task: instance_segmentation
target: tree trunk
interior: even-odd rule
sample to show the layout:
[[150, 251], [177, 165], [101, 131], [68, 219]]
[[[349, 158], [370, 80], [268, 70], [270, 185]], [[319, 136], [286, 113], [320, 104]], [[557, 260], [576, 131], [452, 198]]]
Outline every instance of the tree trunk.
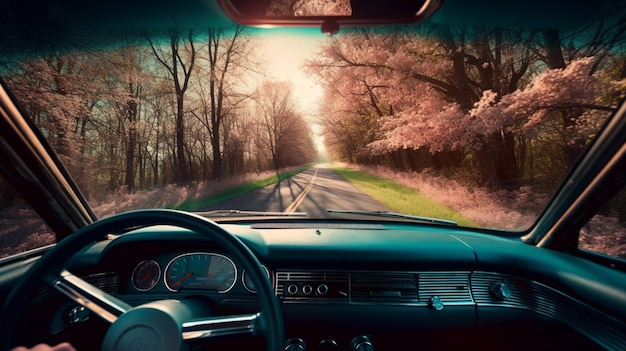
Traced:
[[217, 179], [221, 178], [222, 172], [222, 158], [221, 151], [219, 147], [220, 137], [219, 139], [219, 134], [215, 134], [211, 139], [212, 141], [212, 145], [218, 145], [218, 147], [213, 147], [213, 160], [212, 164], [213, 166], [213, 179]]
[[483, 142], [480, 148], [476, 153], [479, 163], [482, 175], [494, 189], [502, 189], [511, 190], [518, 189], [521, 183], [519, 167], [516, 162], [515, 147], [515, 141], [513, 133], [504, 133], [500, 135], [495, 134], [491, 136], [487, 140]]
[[[574, 164], [585, 147], [584, 141], [574, 138], [571, 141], [569, 135], [574, 128], [578, 119], [583, 113], [582, 109], [576, 108], [567, 108], [560, 111], [562, 123], [562, 132], [564, 139], [564, 144], [563, 146], [566, 160], [568, 165], [571, 166]], [[561, 39], [557, 30], [545, 30], [543, 33], [545, 44], [545, 61], [550, 69], [563, 69], [567, 66], [561, 49]]]
[[136, 127], [137, 115], [138, 111], [136, 102], [132, 101], [127, 101], [126, 118], [129, 124], [129, 128], [128, 132], [129, 134], [126, 152], [126, 166], [125, 181], [126, 191], [130, 193], [134, 190], [135, 167], [134, 169], [135, 162], [136, 140], [136, 136], [137, 132]]
[[178, 180], [181, 182], [186, 183], [190, 181], [190, 179], [186, 160], [184, 144], [185, 140], [184, 116], [184, 112], [183, 108], [184, 104], [184, 97], [182, 93], [179, 93], [177, 100], [176, 132], [176, 152], [178, 176]]
[[185, 153], [185, 148], [184, 139], [185, 134], [184, 121], [184, 97], [188, 87], [190, 78], [192, 73], [196, 57], [196, 52], [193, 40], [193, 34], [191, 30], [187, 33], [187, 41], [189, 45], [188, 55], [186, 64], [181, 52], [181, 47], [185, 44], [183, 39], [183, 45], [181, 45], [180, 34], [177, 30], [172, 30], [168, 32], [170, 39], [170, 52], [166, 53], [162, 50], [157, 48], [151, 41], [150, 45], [153, 53], [157, 59], [167, 70], [170, 74], [173, 83], [177, 106], [176, 113], [176, 128], [175, 133], [176, 141], [175, 160], [176, 164], [175, 177], [178, 182], [185, 183], [191, 181], [189, 170]]

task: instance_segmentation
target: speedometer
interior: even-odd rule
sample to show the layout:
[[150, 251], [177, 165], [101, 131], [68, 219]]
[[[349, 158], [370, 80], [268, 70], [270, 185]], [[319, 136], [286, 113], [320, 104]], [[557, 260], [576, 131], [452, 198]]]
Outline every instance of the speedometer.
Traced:
[[170, 261], [167, 266], [165, 272], [164, 279], [166, 287], [172, 291], [177, 291], [191, 289], [198, 290], [216, 290], [221, 293], [229, 291], [235, 284], [237, 276], [237, 269], [233, 261], [229, 258], [223, 255], [214, 253], [189, 253], [178, 256]]

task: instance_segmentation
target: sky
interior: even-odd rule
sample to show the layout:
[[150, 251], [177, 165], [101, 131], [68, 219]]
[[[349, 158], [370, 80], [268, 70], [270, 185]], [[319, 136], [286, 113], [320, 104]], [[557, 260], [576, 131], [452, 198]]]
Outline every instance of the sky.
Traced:
[[311, 122], [311, 126], [315, 134], [315, 141], [319, 152], [324, 152], [323, 138], [319, 134], [319, 126], [314, 124], [317, 114], [317, 108], [322, 96], [322, 87], [316, 83], [315, 79], [305, 74], [303, 66], [306, 60], [311, 58], [319, 51], [319, 47], [325, 38], [319, 29], [313, 30], [309, 29], [301, 30], [295, 30], [273, 29], [264, 29], [263, 35], [259, 37], [262, 43], [260, 50], [262, 55], [268, 60], [269, 66], [267, 70], [274, 79], [282, 81], [292, 81], [294, 88], [294, 95], [297, 103], [301, 106], [301, 110], [307, 121]]

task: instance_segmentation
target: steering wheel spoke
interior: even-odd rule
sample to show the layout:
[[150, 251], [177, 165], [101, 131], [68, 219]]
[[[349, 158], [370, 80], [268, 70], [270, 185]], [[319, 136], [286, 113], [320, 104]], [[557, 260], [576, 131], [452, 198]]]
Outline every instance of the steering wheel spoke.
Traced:
[[77, 303], [88, 309], [109, 323], [114, 323], [118, 317], [133, 307], [129, 304], [108, 294], [100, 289], [90, 284], [84, 280], [72, 274], [67, 271], [63, 271], [60, 276], [53, 284], [55, 288]]
[[259, 330], [258, 325], [260, 318], [260, 313], [256, 314], [229, 316], [222, 316], [195, 320], [183, 323], [182, 328], [182, 336], [183, 340], [190, 342], [198, 340], [226, 336], [238, 335], [245, 336], [255, 336]]

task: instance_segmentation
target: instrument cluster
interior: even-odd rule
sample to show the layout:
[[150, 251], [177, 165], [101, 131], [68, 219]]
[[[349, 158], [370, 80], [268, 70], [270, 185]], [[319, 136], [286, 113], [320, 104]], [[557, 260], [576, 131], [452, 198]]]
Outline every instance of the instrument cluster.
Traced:
[[[131, 280], [132, 287], [138, 291], [145, 292], [155, 290], [160, 290], [172, 292], [201, 290], [206, 291], [213, 291], [219, 293], [227, 293], [236, 287], [238, 282], [250, 293], [256, 293], [255, 285], [246, 274], [245, 270], [240, 269], [232, 259], [224, 254], [211, 252], [189, 252], [179, 254], [173, 257], [148, 259], [143, 260], [136, 265], [132, 271]], [[270, 271], [266, 266], [262, 265], [268, 279], [273, 280]]]

